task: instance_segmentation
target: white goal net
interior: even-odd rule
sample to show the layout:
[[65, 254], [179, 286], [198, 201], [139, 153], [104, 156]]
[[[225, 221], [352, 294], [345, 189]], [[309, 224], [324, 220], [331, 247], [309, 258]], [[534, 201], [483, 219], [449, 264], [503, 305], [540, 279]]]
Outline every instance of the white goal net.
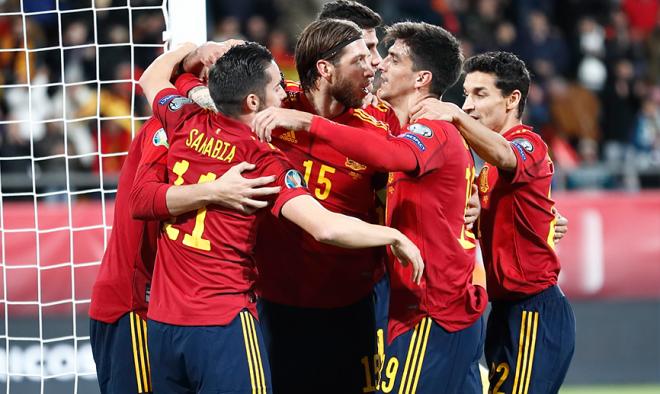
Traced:
[[[0, 212], [1, 249], [0, 272], [0, 393], [98, 393], [98, 388], [89, 339], [88, 311], [92, 286], [111, 230], [114, 198], [119, 171], [131, 140], [151, 111], [136, 82], [140, 74], [163, 49], [163, 33], [169, 26], [167, 0], [0, 0]], [[205, 30], [205, 21], [198, 21]]]

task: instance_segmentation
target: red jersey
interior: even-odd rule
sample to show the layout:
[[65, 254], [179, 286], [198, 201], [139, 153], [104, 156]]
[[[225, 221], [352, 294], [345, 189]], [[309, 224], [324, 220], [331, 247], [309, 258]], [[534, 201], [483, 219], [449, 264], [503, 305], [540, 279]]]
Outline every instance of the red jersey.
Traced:
[[[258, 220], [267, 212], [262, 210], [249, 216], [215, 205], [210, 205], [179, 216], [163, 226], [158, 238], [158, 250], [154, 272], [151, 301], [148, 314], [149, 319], [175, 325], [225, 325], [232, 321], [239, 311], [247, 307], [256, 317], [253, 294], [256, 272], [253, 255]], [[276, 196], [271, 212], [278, 216], [282, 206], [292, 198], [307, 193], [300, 174], [294, 170], [284, 155], [273, 146], [256, 141], [250, 128], [239, 121], [203, 110], [187, 98], [178, 95], [176, 89], [163, 89], [156, 97], [153, 104], [154, 116], [160, 120], [166, 130], [169, 144], [168, 165], [170, 183], [177, 185], [210, 182], [223, 174], [234, 165], [242, 161], [253, 163], [258, 167], [250, 176], [277, 175], [276, 185], [282, 186], [282, 191]]]
[[[350, 305], [370, 294], [374, 285], [384, 274], [384, 248], [346, 249], [317, 242], [314, 238], [292, 223], [274, 218], [266, 218], [261, 228], [257, 246], [257, 261], [259, 268], [259, 294], [271, 302], [300, 307], [333, 308]], [[279, 129], [274, 132], [273, 143], [283, 151], [297, 170], [303, 173], [311, 194], [328, 210], [352, 216], [371, 223], [377, 223], [375, 192], [377, 175], [382, 177], [381, 187], [385, 179], [384, 175], [325, 144], [317, 142], [305, 132]], [[367, 110], [349, 109], [333, 121], [359, 128], [366, 128], [387, 133], [388, 125], [382, 121], [395, 117], [392, 110], [385, 106], [371, 107]], [[311, 113], [316, 112], [297, 83], [288, 83], [286, 89], [288, 96], [284, 106]]]
[[[93, 288], [89, 313], [92, 319], [112, 324], [127, 312], [134, 311], [146, 319], [149, 294], [148, 290], [151, 278], [156, 251], [156, 239], [159, 222], [136, 220], [131, 217], [129, 206], [129, 196], [143, 152], [148, 149], [156, 135], [164, 132], [159, 122], [152, 117], [144, 124], [131, 145], [120, 174], [115, 204], [113, 227], [108, 245]], [[166, 170], [165, 165], [161, 163], [161, 168], [152, 168], [156, 177], [160, 173], [164, 182]]]
[[420, 248], [426, 267], [422, 282], [419, 286], [411, 281], [411, 267], [402, 267], [392, 255], [389, 267], [391, 278], [389, 337], [390, 341], [402, 333], [411, 329], [425, 316], [429, 316], [448, 331], [456, 331], [472, 325], [483, 313], [487, 304], [486, 289], [472, 284], [472, 275], [475, 264], [475, 237], [465, 228], [464, 217], [472, 182], [475, 175], [474, 162], [468, 147], [456, 128], [450, 123], [423, 119], [416, 123], [407, 126], [399, 137], [408, 142], [417, 156], [418, 170], [416, 174], [400, 173], [391, 173], [388, 184], [386, 224], [402, 232]]
[[554, 203], [550, 196], [551, 183], [554, 170], [553, 164], [548, 155], [548, 149], [542, 139], [527, 126], [519, 125], [507, 131], [502, 135], [511, 143], [511, 147], [517, 158], [516, 170], [509, 173], [487, 163], [481, 171], [478, 179], [479, 193], [482, 207], [478, 225], [482, 252], [487, 275], [487, 283], [489, 295], [493, 300], [514, 300], [535, 294], [557, 283], [560, 264], [554, 249], [554, 225], [555, 217], [551, 211]]
[[402, 232], [418, 246], [426, 265], [421, 285], [414, 284], [411, 279], [412, 267], [404, 267], [390, 254], [389, 263], [391, 290], [389, 318], [389, 341], [412, 328], [425, 316], [429, 316], [448, 331], [460, 330], [472, 324], [481, 316], [487, 304], [486, 289], [472, 284], [472, 275], [475, 264], [475, 237], [465, 229], [464, 216], [474, 176], [474, 163], [468, 147], [456, 128], [450, 123], [423, 119], [418, 123], [408, 125], [399, 137], [371, 135], [369, 147], [361, 146], [351, 129], [315, 116], [310, 129], [311, 135], [323, 141], [330, 141], [341, 150], [379, 168], [411, 168], [412, 173], [392, 172], [388, 183], [386, 224]]

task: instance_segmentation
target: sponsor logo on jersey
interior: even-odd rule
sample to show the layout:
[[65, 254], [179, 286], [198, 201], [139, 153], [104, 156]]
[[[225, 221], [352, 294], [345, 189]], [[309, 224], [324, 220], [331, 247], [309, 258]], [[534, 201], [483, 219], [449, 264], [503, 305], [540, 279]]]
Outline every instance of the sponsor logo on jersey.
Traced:
[[170, 101], [171, 100], [175, 97], [177, 97], [177, 95], [169, 95], [165, 96], [159, 100], [159, 105], [163, 105]]
[[286, 187], [290, 189], [297, 188], [306, 188], [307, 186], [301, 174], [297, 170], [291, 169], [286, 172], [285, 178], [285, 183]]
[[422, 142], [416, 135], [409, 133], [407, 133], [402, 135], [399, 137], [407, 139], [411, 141], [417, 146], [420, 151], [424, 152], [426, 149], [425, 145]]
[[422, 136], [426, 138], [429, 138], [433, 136], [433, 132], [432, 129], [426, 126], [421, 124], [416, 123], [408, 126], [407, 129], [411, 132]]
[[355, 171], [362, 171], [368, 168], [367, 167], [367, 166], [361, 164], [355, 161], [348, 158], [346, 158], [345, 165], [348, 168]]
[[169, 103], [168, 107], [170, 111], [177, 111], [183, 107], [183, 105], [189, 104], [194, 102], [190, 99], [185, 97], [178, 96], [173, 99]]
[[294, 130], [290, 130], [277, 137], [280, 139], [293, 144], [297, 144], [298, 142]]
[[152, 139], [153, 144], [156, 146], [164, 146], [164, 147], [169, 149], [169, 144], [167, 139], [167, 135], [164, 129], [160, 128], [154, 135]]

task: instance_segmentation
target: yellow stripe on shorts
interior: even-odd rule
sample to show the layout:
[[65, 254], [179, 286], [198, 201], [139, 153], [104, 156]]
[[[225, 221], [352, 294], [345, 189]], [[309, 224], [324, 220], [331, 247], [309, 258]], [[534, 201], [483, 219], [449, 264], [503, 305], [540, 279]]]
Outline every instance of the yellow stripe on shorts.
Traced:
[[131, 339], [133, 354], [133, 360], [136, 377], [137, 390], [139, 394], [152, 392], [151, 384], [150, 367], [148, 356], [147, 340], [146, 323], [140, 316], [133, 312], [129, 312], [130, 321]]
[[252, 390], [252, 394], [266, 394], [266, 384], [264, 371], [261, 359], [260, 351], [253, 318], [249, 312], [245, 311], [239, 313], [240, 315], [247, 358]]
[[399, 394], [414, 394], [416, 390], [420, 375], [431, 326], [431, 319], [427, 317], [419, 322], [415, 327], [410, 343], [403, 372], [399, 389]]
[[513, 386], [512, 394], [527, 394], [529, 389], [535, 353], [535, 347], [537, 335], [539, 312], [523, 311], [521, 321], [520, 335], [516, 365], [516, 369]]

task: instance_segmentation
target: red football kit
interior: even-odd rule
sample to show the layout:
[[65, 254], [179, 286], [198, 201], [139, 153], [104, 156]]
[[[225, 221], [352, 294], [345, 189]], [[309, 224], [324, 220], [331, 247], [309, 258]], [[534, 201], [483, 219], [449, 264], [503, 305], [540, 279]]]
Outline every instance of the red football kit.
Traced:
[[[257, 261], [259, 269], [259, 294], [268, 301], [297, 307], [332, 308], [343, 307], [354, 303], [370, 294], [374, 285], [384, 274], [384, 252], [383, 248], [345, 249], [317, 242], [314, 238], [292, 223], [272, 217], [266, 217], [261, 227], [257, 245]], [[384, 186], [385, 177], [366, 165], [313, 138], [307, 132], [279, 129], [274, 132], [273, 144], [282, 150], [297, 170], [303, 173], [311, 194], [328, 210], [355, 217], [370, 223], [377, 223], [375, 192], [379, 175]], [[360, 129], [368, 129], [385, 136], [388, 128], [387, 122], [397, 118], [389, 107], [384, 105], [365, 109], [348, 109], [333, 120]], [[287, 98], [282, 106], [311, 113], [316, 113], [297, 83], [287, 82]], [[366, 136], [358, 129], [355, 136], [366, 142]]]
[[511, 148], [517, 157], [517, 165], [515, 171], [507, 172], [487, 163], [480, 173], [478, 180], [479, 192], [481, 203], [481, 213], [478, 225], [484, 262], [486, 268], [489, 297], [493, 300], [515, 300], [535, 294], [556, 284], [561, 265], [554, 250], [554, 231], [555, 217], [551, 210], [555, 203], [550, 197], [551, 182], [554, 171], [553, 164], [548, 155], [548, 149], [542, 139], [527, 126], [518, 125], [502, 134], [511, 144]]
[[311, 137], [332, 143], [334, 147], [357, 160], [374, 166], [376, 170], [405, 170], [390, 173], [387, 189], [387, 206], [386, 223], [404, 233], [420, 248], [426, 267], [422, 282], [419, 286], [411, 282], [411, 267], [402, 267], [390, 253], [389, 264], [391, 283], [390, 317], [388, 341], [390, 342], [402, 333], [411, 329], [425, 316], [429, 316], [448, 331], [456, 331], [472, 325], [481, 316], [487, 305], [486, 289], [472, 284], [472, 275], [475, 263], [475, 237], [465, 229], [464, 216], [474, 175], [474, 163], [468, 147], [456, 128], [448, 122], [421, 120], [404, 128], [398, 137], [370, 132], [366, 135], [357, 135], [353, 129], [319, 117], [314, 117], [310, 131]]
[[[94, 285], [89, 314], [91, 318], [108, 323], [113, 323], [124, 314], [133, 311], [146, 319], [149, 297], [149, 290], [156, 251], [156, 240], [160, 224], [153, 219], [165, 220], [170, 217], [166, 202], [166, 191], [171, 186], [167, 183], [167, 137], [159, 121], [152, 116], [142, 127], [132, 143], [120, 174], [115, 203], [113, 230]], [[179, 91], [187, 93], [191, 88], [202, 85], [201, 81], [191, 74], [183, 74], [176, 79], [176, 86]], [[143, 188], [137, 193], [131, 191], [135, 179], [149, 180], [148, 187]], [[133, 217], [144, 219], [148, 220], [137, 220]]]
[[[154, 272], [151, 300], [148, 317], [153, 320], [174, 325], [226, 325], [242, 310], [246, 308], [256, 316], [253, 293], [256, 274], [253, 253], [258, 222], [267, 212], [262, 210], [248, 216], [216, 205], [209, 205], [196, 211], [181, 215], [164, 224], [158, 238], [158, 250]], [[278, 216], [283, 205], [292, 198], [307, 193], [300, 175], [276, 147], [257, 141], [249, 127], [236, 120], [201, 109], [188, 98], [180, 96], [176, 90], [171, 88], [160, 91], [153, 102], [153, 114], [165, 127], [169, 147], [167, 163], [170, 183], [176, 185], [209, 182], [224, 174], [229, 168], [242, 161], [254, 163], [258, 168], [247, 177], [276, 175], [275, 185], [281, 186], [281, 192], [275, 197], [271, 212]]]
[[[137, 220], [132, 218], [129, 207], [129, 196], [143, 152], [147, 150], [156, 136], [164, 132], [159, 122], [151, 117], [142, 127], [132, 143], [120, 174], [115, 202], [113, 228], [93, 289], [89, 313], [91, 318], [107, 323], [114, 323], [123, 315], [131, 311], [138, 313], [142, 318], [146, 318], [148, 301], [148, 288], [151, 278], [156, 251], [156, 240], [159, 222]], [[153, 168], [156, 174], [163, 174], [161, 181], [165, 181], [166, 166], [162, 163], [160, 168]]]

